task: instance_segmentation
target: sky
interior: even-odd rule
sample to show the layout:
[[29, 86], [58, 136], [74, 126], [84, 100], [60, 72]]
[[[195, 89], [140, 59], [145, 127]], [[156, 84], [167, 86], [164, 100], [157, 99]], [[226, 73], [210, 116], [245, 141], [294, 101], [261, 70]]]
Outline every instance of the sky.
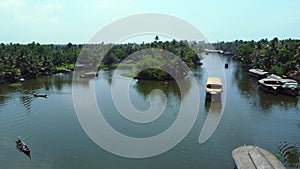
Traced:
[[223, 41], [232, 41], [237, 39], [246, 40], [259, 40], [263, 38], [272, 39], [277, 36], [280, 40], [289, 38], [296, 39], [300, 39], [300, 0], [189, 0], [103, 0], [4, 0], [0, 0], [0, 43], [30, 43], [34, 41], [43, 44], [48, 44], [87, 43], [94, 34], [109, 24], [125, 17], [137, 14], [150, 13], [157, 13], [170, 15], [182, 19], [196, 27], [199, 30], [212, 42]]

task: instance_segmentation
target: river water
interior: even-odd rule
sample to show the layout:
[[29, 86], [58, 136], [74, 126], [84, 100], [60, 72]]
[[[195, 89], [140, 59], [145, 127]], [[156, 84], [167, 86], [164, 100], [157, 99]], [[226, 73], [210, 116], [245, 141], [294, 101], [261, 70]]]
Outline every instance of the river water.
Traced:
[[[118, 169], [137, 169], [141, 168], [156, 169], [162, 168], [179, 169], [187, 168], [192, 169], [196, 168], [213, 169], [232, 169], [234, 165], [231, 154], [232, 150], [237, 147], [246, 144], [257, 145], [268, 150], [274, 154], [279, 153], [282, 161], [287, 168], [300, 168], [300, 103], [298, 98], [281, 95], [270, 95], [258, 89], [256, 80], [248, 75], [237, 63], [228, 57], [221, 57], [222, 63], [229, 62], [229, 68], [225, 70], [227, 89], [222, 104], [206, 102], [204, 89], [206, 80], [208, 76], [205, 65], [192, 70], [199, 89], [199, 110], [193, 126], [185, 138], [173, 148], [166, 152], [153, 157], [139, 159], [122, 157], [109, 152], [100, 147], [90, 139], [81, 126], [74, 108], [72, 89], [72, 74], [60, 74], [44, 77], [39, 79], [26, 81], [21, 88], [16, 89], [7, 85], [0, 85], [0, 169], [31, 169], [35, 168], [44, 169], [95, 168]], [[76, 85], [84, 91], [94, 84], [97, 101], [106, 120], [115, 130], [130, 137], [143, 138], [154, 136], [170, 128], [179, 115], [180, 103], [191, 90], [190, 84], [186, 82], [186, 90], [182, 96], [177, 84], [172, 82], [140, 81], [131, 80], [129, 87], [130, 102], [139, 110], [144, 111], [150, 107], [148, 94], [154, 89], [159, 89], [164, 92], [167, 100], [165, 110], [158, 119], [150, 123], [139, 123], [131, 122], [119, 114], [112, 99], [110, 86], [115, 84], [112, 79], [113, 71], [101, 71], [96, 79], [84, 79]], [[224, 109], [218, 126], [212, 135], [203, 143], [199, 143], [199, 136], [210, 110], [220, 112]], [[18, 135], [31, 147], [32, 160], [16, 150], [14, 141]], [[32, 96], [34, 92], [44, 93], [48, 94], [48, 98], [36, 98]], [[86, 106], [86, 112], [92, 111]], [[121, 79], [118, 84], [122, 83]]]

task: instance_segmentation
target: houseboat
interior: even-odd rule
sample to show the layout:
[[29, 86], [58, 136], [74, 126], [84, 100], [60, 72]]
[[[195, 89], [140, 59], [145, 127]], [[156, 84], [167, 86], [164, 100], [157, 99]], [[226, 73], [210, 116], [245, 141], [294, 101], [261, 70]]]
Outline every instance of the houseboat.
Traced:
[[256, 146], [248, 145], [247, 147], [246, 145], [237, 148], [232, 151], [232, 156], [234, 160], [235, 165], [235, 169], [285, 169], [285, 168], [282, 164], [273, 154], [266, 150]]
[[214, 101], [219, 100], [221, 95], [223, 91], [223, 88], [221, 79], [217, 77], [208, 77], [206, 84], [206, 99], [211, 99], [209, 100]]
[[256, 77], [258, 79], [266, 78], [269, 74], [269, 72], [267, 72], [261, 69], [249, 69], [249, 75]]
[[296, 80], [290, 79], [286, 79], [276, 75], [273, 74], [265, 78], [258, 80], [258, 84], [260, 88], [270, 93], [275, 94], [286, 94], [290, 95], [297, 96], [299, 92], [298, 86], [298, 82]]

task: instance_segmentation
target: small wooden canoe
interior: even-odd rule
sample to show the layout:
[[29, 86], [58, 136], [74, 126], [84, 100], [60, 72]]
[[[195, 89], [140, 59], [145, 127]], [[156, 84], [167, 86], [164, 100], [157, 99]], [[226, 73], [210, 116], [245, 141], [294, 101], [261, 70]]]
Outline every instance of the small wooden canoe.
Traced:
[[33, 95], [36, 97], [45, 97], [46, 99], [47, 95], [48, 94], [43, 94], [35, 93]]
[[225, 67], [226, 69], [230, 66], [229, 65], [228, 63], [225, 63]]
[[19, 139], [17, 140], [16, 141], [16, 146], [18, 150], [22, 152], [26, 155], [31, 159], [30, 151], [28, 147], [24, 142]]
[[97, 77], [98, 76], [98, 72], [88, 72], [81, 74], [80, 77], [83, 78], [88, 78]]

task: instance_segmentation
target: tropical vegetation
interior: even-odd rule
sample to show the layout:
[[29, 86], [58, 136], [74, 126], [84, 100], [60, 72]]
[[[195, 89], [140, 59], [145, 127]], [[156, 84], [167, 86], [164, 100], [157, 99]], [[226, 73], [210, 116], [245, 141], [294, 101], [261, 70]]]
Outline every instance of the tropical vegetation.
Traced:
[[245, 68], [260, 68], [275, 74], [280, 75], [299, 74], [300, 70], [300, 40], [289, 39], [283, 40], [279, 40], [277, 37], [269, 41], [266, 39], [262, 39], [258, 41], [239, 41], [237, 40], [233, 42], [218, 42], [213, 45], [218, 49], [226, 51], [231, 51], [235, 53], [235, 59], [240, 60]]
[[0, 81], [5, 81], [16, 82], [20, 77], [27, 78], [34, 78], [40, 75], [45, 74], [50, 74], [58, 70], [62, 67], [68, 68], [73, 66], [76, 61], [77, 56], [80, 51], [80, 45], [73, 45], [70, 43], [66, 45], [41, 45], [38, 43], [33, 42], [25, 45], [21, 44], [0, 44]]
[[[164, 50], [168, 51], [180, 57], [185, 62], [187, 66], [191, 67], [198, 63], [200, 59], [197, 55], [188, 45], [186, 41], [179, 41], [163, 42], [156, 38], [154, 42], [150, 43], [135, 44], [135, 43], [112, 45], [99, 44], [77, 45], [70, 43], [66, 45], [43, 45], [33, 42], [29, 44], [0, 44], [0, 83], [5, 81], [12, 82], [18, 82], [20, 78], [35, 78], [41, 75], [46, 75], [55, 73], [65, 69], [73, 69], [76, 62], [82, 64], [91, 64], [94, 66], [98, 66], [101, 68], [115, 68], [120, 65], [121, 62], [130, 55], [138, 51], [152, 48]], [[169, 77], [169, 75], [161, 71], [159, 66], [157, 69], [151, 69], [143, 71], [138, 75], [141, 77], [162, 80]], [[137, 66], [143, 67], [146, 64], [154, 64], [163, 60], [163, 56], [156, 55], [151, 59], [146, 59]], [[134, 62], [130, 64], [126, 63], [122, 67], [129, 67], [136, 66]], [[89, 56], [82, 59], [78, 58], [78, 56]], [[103, 58], [101, 58], [101, 54], [104, 54]]]

